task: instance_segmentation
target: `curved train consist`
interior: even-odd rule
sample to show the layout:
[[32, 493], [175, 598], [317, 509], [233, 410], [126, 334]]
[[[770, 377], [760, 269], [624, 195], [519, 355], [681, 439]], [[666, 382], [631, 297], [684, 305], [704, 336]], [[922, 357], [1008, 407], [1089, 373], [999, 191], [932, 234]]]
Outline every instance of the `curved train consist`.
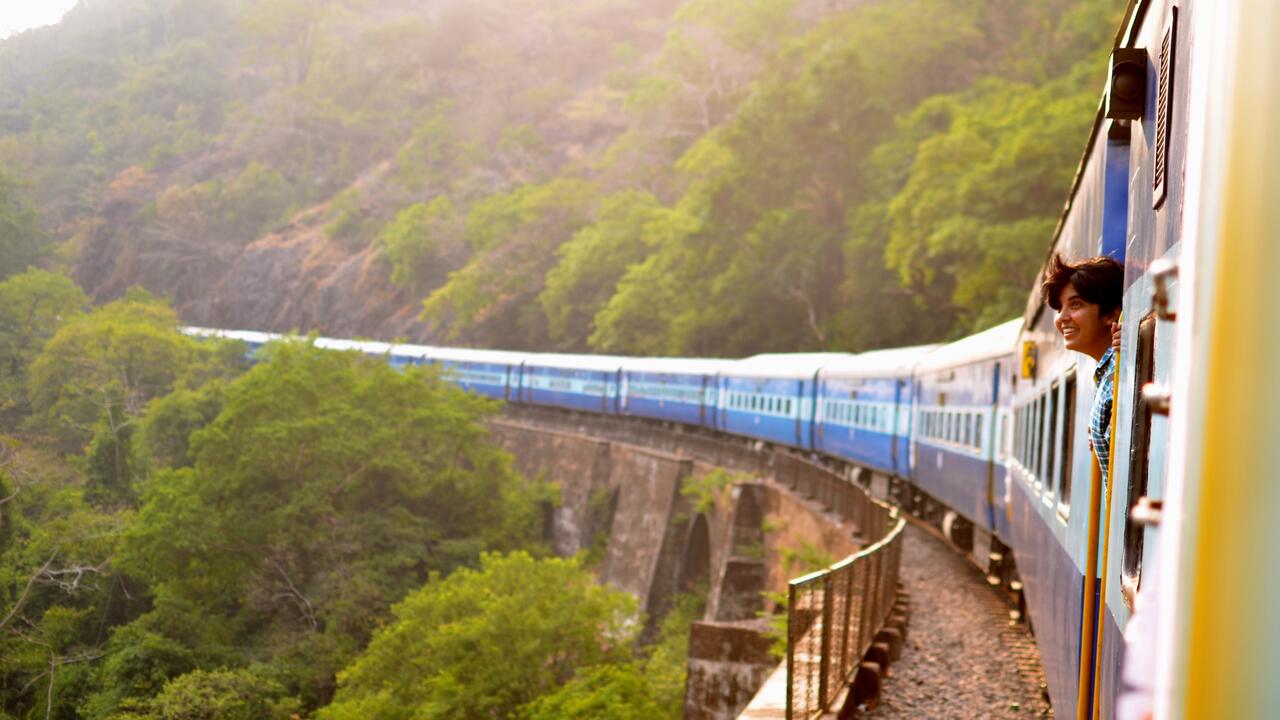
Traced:
[[[1262, 717], [1280, 711], [1280, 691], [1266, 677], [1280, 665], [1280, 628], [1265, 599], [1280, 586], [1277, 562], [1248, 565], [1261, 541], [1280, 542], [1275, 517], [1280, 446], [1265, 430], [1276, 428], [1280, 381], [1260, 363], [1280, 346], [1278, 322], [1242, 323], [1259, 300], [1280, 299], [1280, 285], [1271, 277], [1280, 255], [1266, 228], [1276, 227], [1280, 145], [1270, 130], [1280, 108], [1280, 52], [1272, 41], [1280, 25], [1280, 11], [1269, 0], [1133, 0], [1118, 34], [1108, 86], [1050, 250], [1071, 258], [1108, 254], [1125, 265], [1125, 283], [1110, 478], [1099, 478], [1086, 433], [1094, 389], [1094, 360], [1065, 350], [1037, 293], [1032, 291], [1024, 317], [950, 344], [868, 352], [763, 355], [741, 360], [637, 358], [520, 353], [318, 339], [317, 345], [384, 356], [397, 365], [434, 364], [464, 388], [511, 402], [680, 423], [792, 448], [859, 467], [858, 478], [940, 525], [998, 581], [1023, 588], [1058, 717], [1113, 717], [1125, 677], [1158, 717]], [[1255, 597], [1209, 586], [1245, 569], [1259, 582]], [[1140, 667], [1124, 670], [1125, 628], [1133, 620], [1135, 601], [1144, 622], [1128, 643]], [[237, 338], [255, 348], [273, 337], [264, 333], [190, 330]], [[1260, 419], [1256, 426], [1232, 421], [1232, 411]], [[1244, 656], [1252, 665], [1231, 669]]]

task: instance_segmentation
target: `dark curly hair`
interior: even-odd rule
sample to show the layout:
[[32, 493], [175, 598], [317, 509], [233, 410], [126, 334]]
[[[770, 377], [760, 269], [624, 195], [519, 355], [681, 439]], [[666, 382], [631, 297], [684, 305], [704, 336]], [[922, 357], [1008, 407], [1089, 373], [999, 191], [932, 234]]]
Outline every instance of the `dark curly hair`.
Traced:
[[1061, 310], [1060, 301], [1061, 293], [1069, 284], [1086, 302], [1098, 304], [1100, 316], [1107, 316], [1122, 305], [1124, 271], [1120, 263], [1110, 257], [1099, 256], [1073, 263], [1066, 262], [1059, 253], [1054, 253], [1046, 270], [1041, 289], [1043, 301], [1055, 311]]

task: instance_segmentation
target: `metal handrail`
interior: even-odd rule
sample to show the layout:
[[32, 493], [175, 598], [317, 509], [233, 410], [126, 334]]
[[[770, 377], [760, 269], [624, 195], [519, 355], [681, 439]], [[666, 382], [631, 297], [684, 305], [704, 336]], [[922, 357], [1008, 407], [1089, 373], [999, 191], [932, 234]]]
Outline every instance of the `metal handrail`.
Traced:
[[787, 682], [786, 713], [788, 720], [813, 718], [828, 710], [843, 688], [851, 683], [875, 637], [887, 620], [895, 598], [905, 522], [898, 510], [867, 498], [878, 509], [881, 526], [897, 520], [881, 539], [829, 567], [790, 581], [788, 588], [787, 623]]

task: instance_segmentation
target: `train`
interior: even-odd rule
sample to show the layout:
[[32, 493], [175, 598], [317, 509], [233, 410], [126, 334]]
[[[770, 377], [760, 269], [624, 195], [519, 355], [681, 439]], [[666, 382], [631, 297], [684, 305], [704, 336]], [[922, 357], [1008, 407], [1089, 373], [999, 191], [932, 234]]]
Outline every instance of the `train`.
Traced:
[[[1280, 717], [1280, 685], [1268, 680], [1280, 666], [1280, 617], [1270, 605], [1280, 586], [1280, 566], [1262, 550], [1279, 546], [1280, 380], [1270, 366], [1280, 348], [1280, 325], [1266, 313], [1280, 298], [1280, 247], [1273, 239], [1280, 215], [1280, 144], [1273, 129], [1280, 110], [1280, 8], [1269, 0], [1130, 0], [1118, 31], [1099, 107], [1059, 223], [1046, 249], [1072, 260], [1107, 254], [1124, 266], [1124, 290], [1109, 477], [1100, 476], [1086, 433], [1094, 394], [1094, 360], [1066, 349], [1037, 290], [1046, 270], [1034, 279], [1023, 316], [955, 342], [861, 353], [766, 354], [738, 360], [546, 354], [317, 339], [316, 345], [383, 356], [394, 365], [431, 365], [468, 390], [513, 403], [676, 423], [846, 464], [852, 478], [935, 524], [997, 583], [1019, 593], [1035, 632], [1055, 713], [1058, 717]], [[255, 350], [278, 336], [265, 333], [191, 328], [188, 333], [236, 338]]]

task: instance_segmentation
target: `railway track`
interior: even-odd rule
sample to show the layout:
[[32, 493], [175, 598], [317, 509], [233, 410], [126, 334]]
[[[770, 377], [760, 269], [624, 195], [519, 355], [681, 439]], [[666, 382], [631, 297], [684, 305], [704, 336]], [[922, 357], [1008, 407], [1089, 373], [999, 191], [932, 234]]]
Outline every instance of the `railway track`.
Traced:
[[1044, 675], [1037, 646], [1025, 621], [1017, 620], [1005, 596], [988, 584], [984, 575], [956, 551], [937, 532], [918, 522], [908, 524], [900, 579], [913, 600], [908, 636], [901, 658], [895, 662], [885, 680], [876, 707], [866, 709], [861, 716], [875, 719], [918, 718], [960, 719], [1052, 717], [1053, 713], [1045, 694]]

